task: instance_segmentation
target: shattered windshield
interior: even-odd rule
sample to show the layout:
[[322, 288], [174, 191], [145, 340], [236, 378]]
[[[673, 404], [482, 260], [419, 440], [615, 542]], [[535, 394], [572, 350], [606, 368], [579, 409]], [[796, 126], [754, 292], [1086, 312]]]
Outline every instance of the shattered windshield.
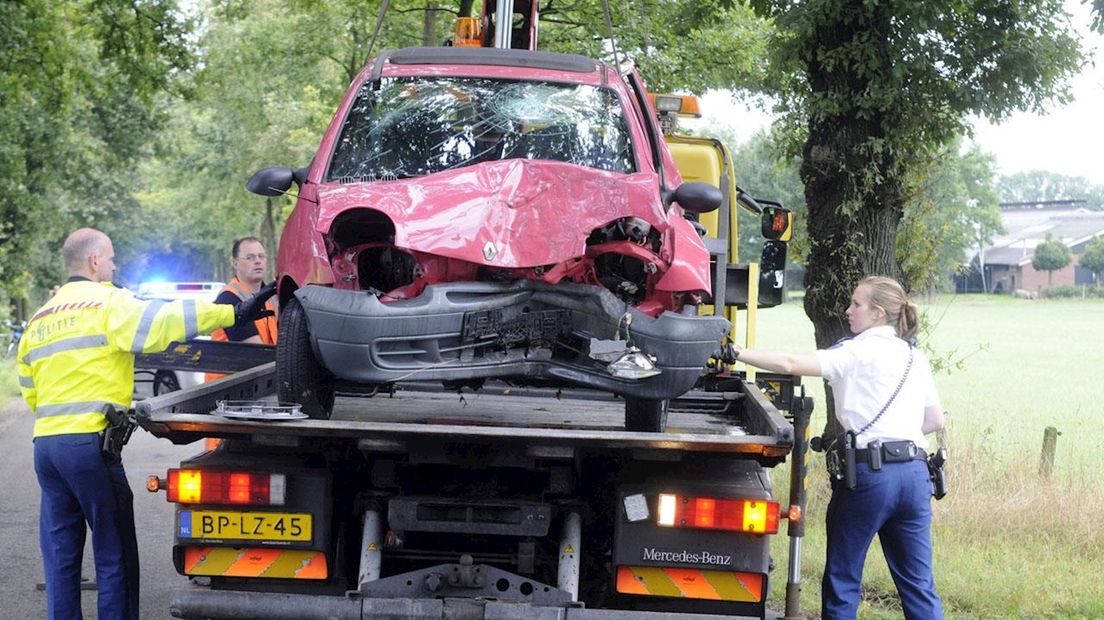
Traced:
[[371, 82], [362, 86], [342, 129], [331, 160], [328, 181], [372, 181], [422, 176], [484, 162], [516, 158], [555, 160], [608, 171], [626, 173], [636, 171], [626, 119], [617, 98], [610, 90], [588, 85], [446, 77], [384, 78], [375, 90]]

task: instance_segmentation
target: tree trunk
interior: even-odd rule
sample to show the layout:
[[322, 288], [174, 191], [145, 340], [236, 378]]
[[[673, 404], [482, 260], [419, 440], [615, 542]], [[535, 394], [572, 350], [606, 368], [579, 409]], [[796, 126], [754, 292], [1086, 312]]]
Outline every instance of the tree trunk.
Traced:
[[[896, 256], [896, 230], [903, 213], [904, 196], [901, 184], [896, 177], [898, 167], [894, 154], [870, 148], [871, 141], [884, 136], [890, 120], [877, 110], [843, 107], [837, 114], [811, 117], [800, 172], [805, 190], [809, 247], [806, 263], [804, 310], [814, 325], [817, 348], [825, 348], [850, 335], [845, 315], [854, 287], [864, 276], [877, 274], [900, 277]], [[814, 96], [829, 95], [847, 100], [857, 100], [868, 86], [869, 78], [857, 73], [844, 62], [828, 68], [816, 58], [810, 58], [807, 65], [809, 84]], [[849, 45], [858, 31], [865, 31], [868, 25], [841, 20], [822, 29], [827, 47]], [[826, 389], [829, 411], [825, 435], [832, 438], [839, 434], [830, 389]], [[888, 46], [888, 20], [875, 20], [884, 24], [885, 37], [874, 45]], [[883, 71], [891, 71], [888, 59]]]
[[428, 47], [437, 45], [436, 21], [437, 11], [434, 1], [429, 1], [426, 5], [424, 13], [423, 32], [423, 46]]

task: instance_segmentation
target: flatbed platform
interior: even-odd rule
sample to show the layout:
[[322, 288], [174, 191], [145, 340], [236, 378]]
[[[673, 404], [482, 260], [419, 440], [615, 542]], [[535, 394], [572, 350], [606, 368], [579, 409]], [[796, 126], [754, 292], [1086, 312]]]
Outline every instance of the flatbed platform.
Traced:
[[510, 440], [533, 446], [677, 450], [696, 452], [747, 453], [781, 461], [793, 445], [792, 427], [755, 388], [739, 392], [693, 392], [671, 403], [666, 433], [634, 432], [624, 430], [624, 400], [594, 391], [521, 389], [494, 384], [478, 391], [455, 392], [418, 384], [400, 385], [392, 394], [338, 396], [331, 419], [268, 420], [256, 421], [225, 417], [214, 413], [219, 401], [263, 400], [275, 404], [274, 364], [266, 364], [181, 392], [175, 392], [136, 403], [138, 422], [150, 433], [177, 443], [189, 443], [204, 437], [231, 437], [246, 434], [290, 437], [343, 438], [375, 443], [419, 441], [496, 443]]

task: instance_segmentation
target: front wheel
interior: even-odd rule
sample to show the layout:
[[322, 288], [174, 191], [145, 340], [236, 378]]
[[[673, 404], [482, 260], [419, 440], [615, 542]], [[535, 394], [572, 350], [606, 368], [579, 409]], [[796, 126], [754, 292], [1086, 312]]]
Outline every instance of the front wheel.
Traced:
[[300, 404], [303, 412], [314, 419], [330, 419], [335, 398], [333, 376], [322, 365], [316, 357], [311, 344], [306, 314], [297, 298], [292, 297], [283, 310], [279, 326], [276, 355], [276, 372], [279, 398], [281, 402], [292, 402]]
[[644, 399], [625, 397], [625, 426], [627, 431], [650, 432], [665, 432], [667, 425], [668, 408], [669, 400]]

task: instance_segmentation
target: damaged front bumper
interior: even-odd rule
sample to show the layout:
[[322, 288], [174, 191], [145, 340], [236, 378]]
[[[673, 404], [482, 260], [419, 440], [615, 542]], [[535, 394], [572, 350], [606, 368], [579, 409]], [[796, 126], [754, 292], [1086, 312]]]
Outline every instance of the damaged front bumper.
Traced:
[[[603, 288], [580, 284], [562, 283], [554, 286], [530, 280], [507, 283], [466, 282], [431, 285], [417, 298], [384, 303], [370, 293], [310, 285], [295, 292], [306, 313], [313, 347], [321, 363], [341, 381], [363, 384], [382, 384], [406, 380], [429, 381], [464, 381], [493, 378], [559, 383], [603, 390], [623, 396], [648, 399], [673, 399], [694, 386], [710, 357], [716, 353], [731, 324], [723, 317], [663, 313], [655, 319], [634, 309]], [[624, 340], [654, 359], [657, 375], [640, 379], [617, 378], [607, 370], [607, 362], [590, 355], [592, 338], [608, 346], [610, 341]]]

